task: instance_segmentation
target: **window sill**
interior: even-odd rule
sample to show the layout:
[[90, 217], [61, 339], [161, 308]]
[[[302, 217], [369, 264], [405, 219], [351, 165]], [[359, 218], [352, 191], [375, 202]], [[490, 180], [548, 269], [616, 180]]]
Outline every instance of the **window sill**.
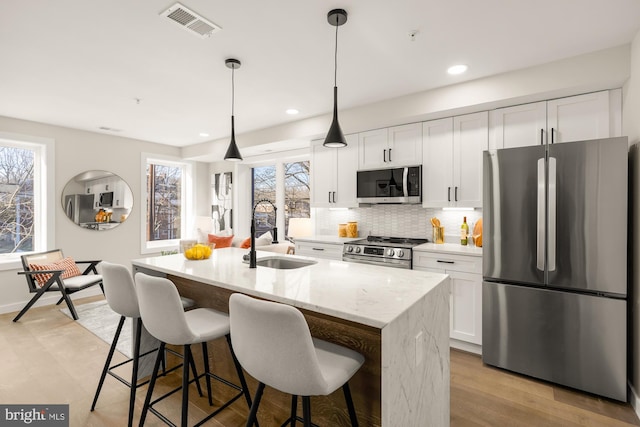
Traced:
[[5, 255], [0, 255], [0, 271], [18, 270], [22, 270], [22, 263], [19, 255], [15, 256]]

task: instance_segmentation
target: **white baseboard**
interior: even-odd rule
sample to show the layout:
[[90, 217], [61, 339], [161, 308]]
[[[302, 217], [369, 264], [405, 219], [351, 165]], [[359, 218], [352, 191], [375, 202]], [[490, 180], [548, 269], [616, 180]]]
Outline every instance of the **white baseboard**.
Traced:
[[637, 416], [640, 418], [640, 399], [637, 393], [631, 383], [631, 382], [628, 381], [628, 387], [629, 391], [628, 396], [629, 402], [633, 408]]
[[477, 354], [482, 356], [482, 346], [475, 344], [457, 340], [458, 339], [450, 339], [450, 347], [456, 349], [462, 350], [468, 352]]
[[[58, 293], [48, 292], [39, 299], [31, 308], [50, 305], [54, 305], [59, 300], [61, 295]], [[30, 293], [29, 299], [19, 302], [12, 303], [0, 306], [0, 314], [19, 312], [29, 301], [32, 295]], [[76, 299], [86, 297], [103, 294], [99, 287], [92, 287], [78, 292], [71, 295], [72, 299]], [[63, 302], [60, 306], [66, 306]]]

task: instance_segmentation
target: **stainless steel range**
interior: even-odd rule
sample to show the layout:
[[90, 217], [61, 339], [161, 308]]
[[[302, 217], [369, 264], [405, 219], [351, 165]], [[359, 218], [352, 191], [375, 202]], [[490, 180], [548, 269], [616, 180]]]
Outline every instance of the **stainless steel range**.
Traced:
[[343, 261], [354, 262], [408, 269], [412, 269], [412, 247], [428, 242], [428, 239], [422, 239], [400, 238], [376, 236], [368, 236], [367, 238], [350, 242], [344, 244], [343, 249]]

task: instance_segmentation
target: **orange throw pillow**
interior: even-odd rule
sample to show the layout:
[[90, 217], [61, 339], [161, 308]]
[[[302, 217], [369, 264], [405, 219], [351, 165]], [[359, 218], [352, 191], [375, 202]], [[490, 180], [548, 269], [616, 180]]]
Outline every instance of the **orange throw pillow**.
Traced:
[[245, 249], [249, 249], [251, 246], [251, 237], [247, 238], [241, 243], [240, 248]]
[[[58, 270], [64, 270], [60, 277], [64, 279], [81, 275], [81, 273], [72, 257], [67, 257], [63, 259], [49, 264], [30, 264], [29, 269], [33, 271]], [[36, 274], [34, 277], [38, 286], [42, 287], [53, 274]]]
[[215, 248], [217, 249], [222, 248], [231, 247], [233, 238], [234, 238], [234, 235], [226, 236], [217, 236], [212, 234], [208, 234], [208, 242], [211, 243], [215, 243]]

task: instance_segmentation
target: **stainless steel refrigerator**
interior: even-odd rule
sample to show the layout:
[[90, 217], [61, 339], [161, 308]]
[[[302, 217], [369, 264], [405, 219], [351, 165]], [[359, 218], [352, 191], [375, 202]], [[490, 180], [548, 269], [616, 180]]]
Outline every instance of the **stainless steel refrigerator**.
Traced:
[[628, 145], [626, 137], [506, 149], [484, 151], [483, 236], [483, 295], [482, 356], [485, 363], [617, 400], [626, 401], [627, 358], [627, 195]]
[[93, 208], [94, 196], [93, 194], [74, 194], [65, 196], [65, 212], [68, 218], [77, 224], [95, 221], [95, 212]]

